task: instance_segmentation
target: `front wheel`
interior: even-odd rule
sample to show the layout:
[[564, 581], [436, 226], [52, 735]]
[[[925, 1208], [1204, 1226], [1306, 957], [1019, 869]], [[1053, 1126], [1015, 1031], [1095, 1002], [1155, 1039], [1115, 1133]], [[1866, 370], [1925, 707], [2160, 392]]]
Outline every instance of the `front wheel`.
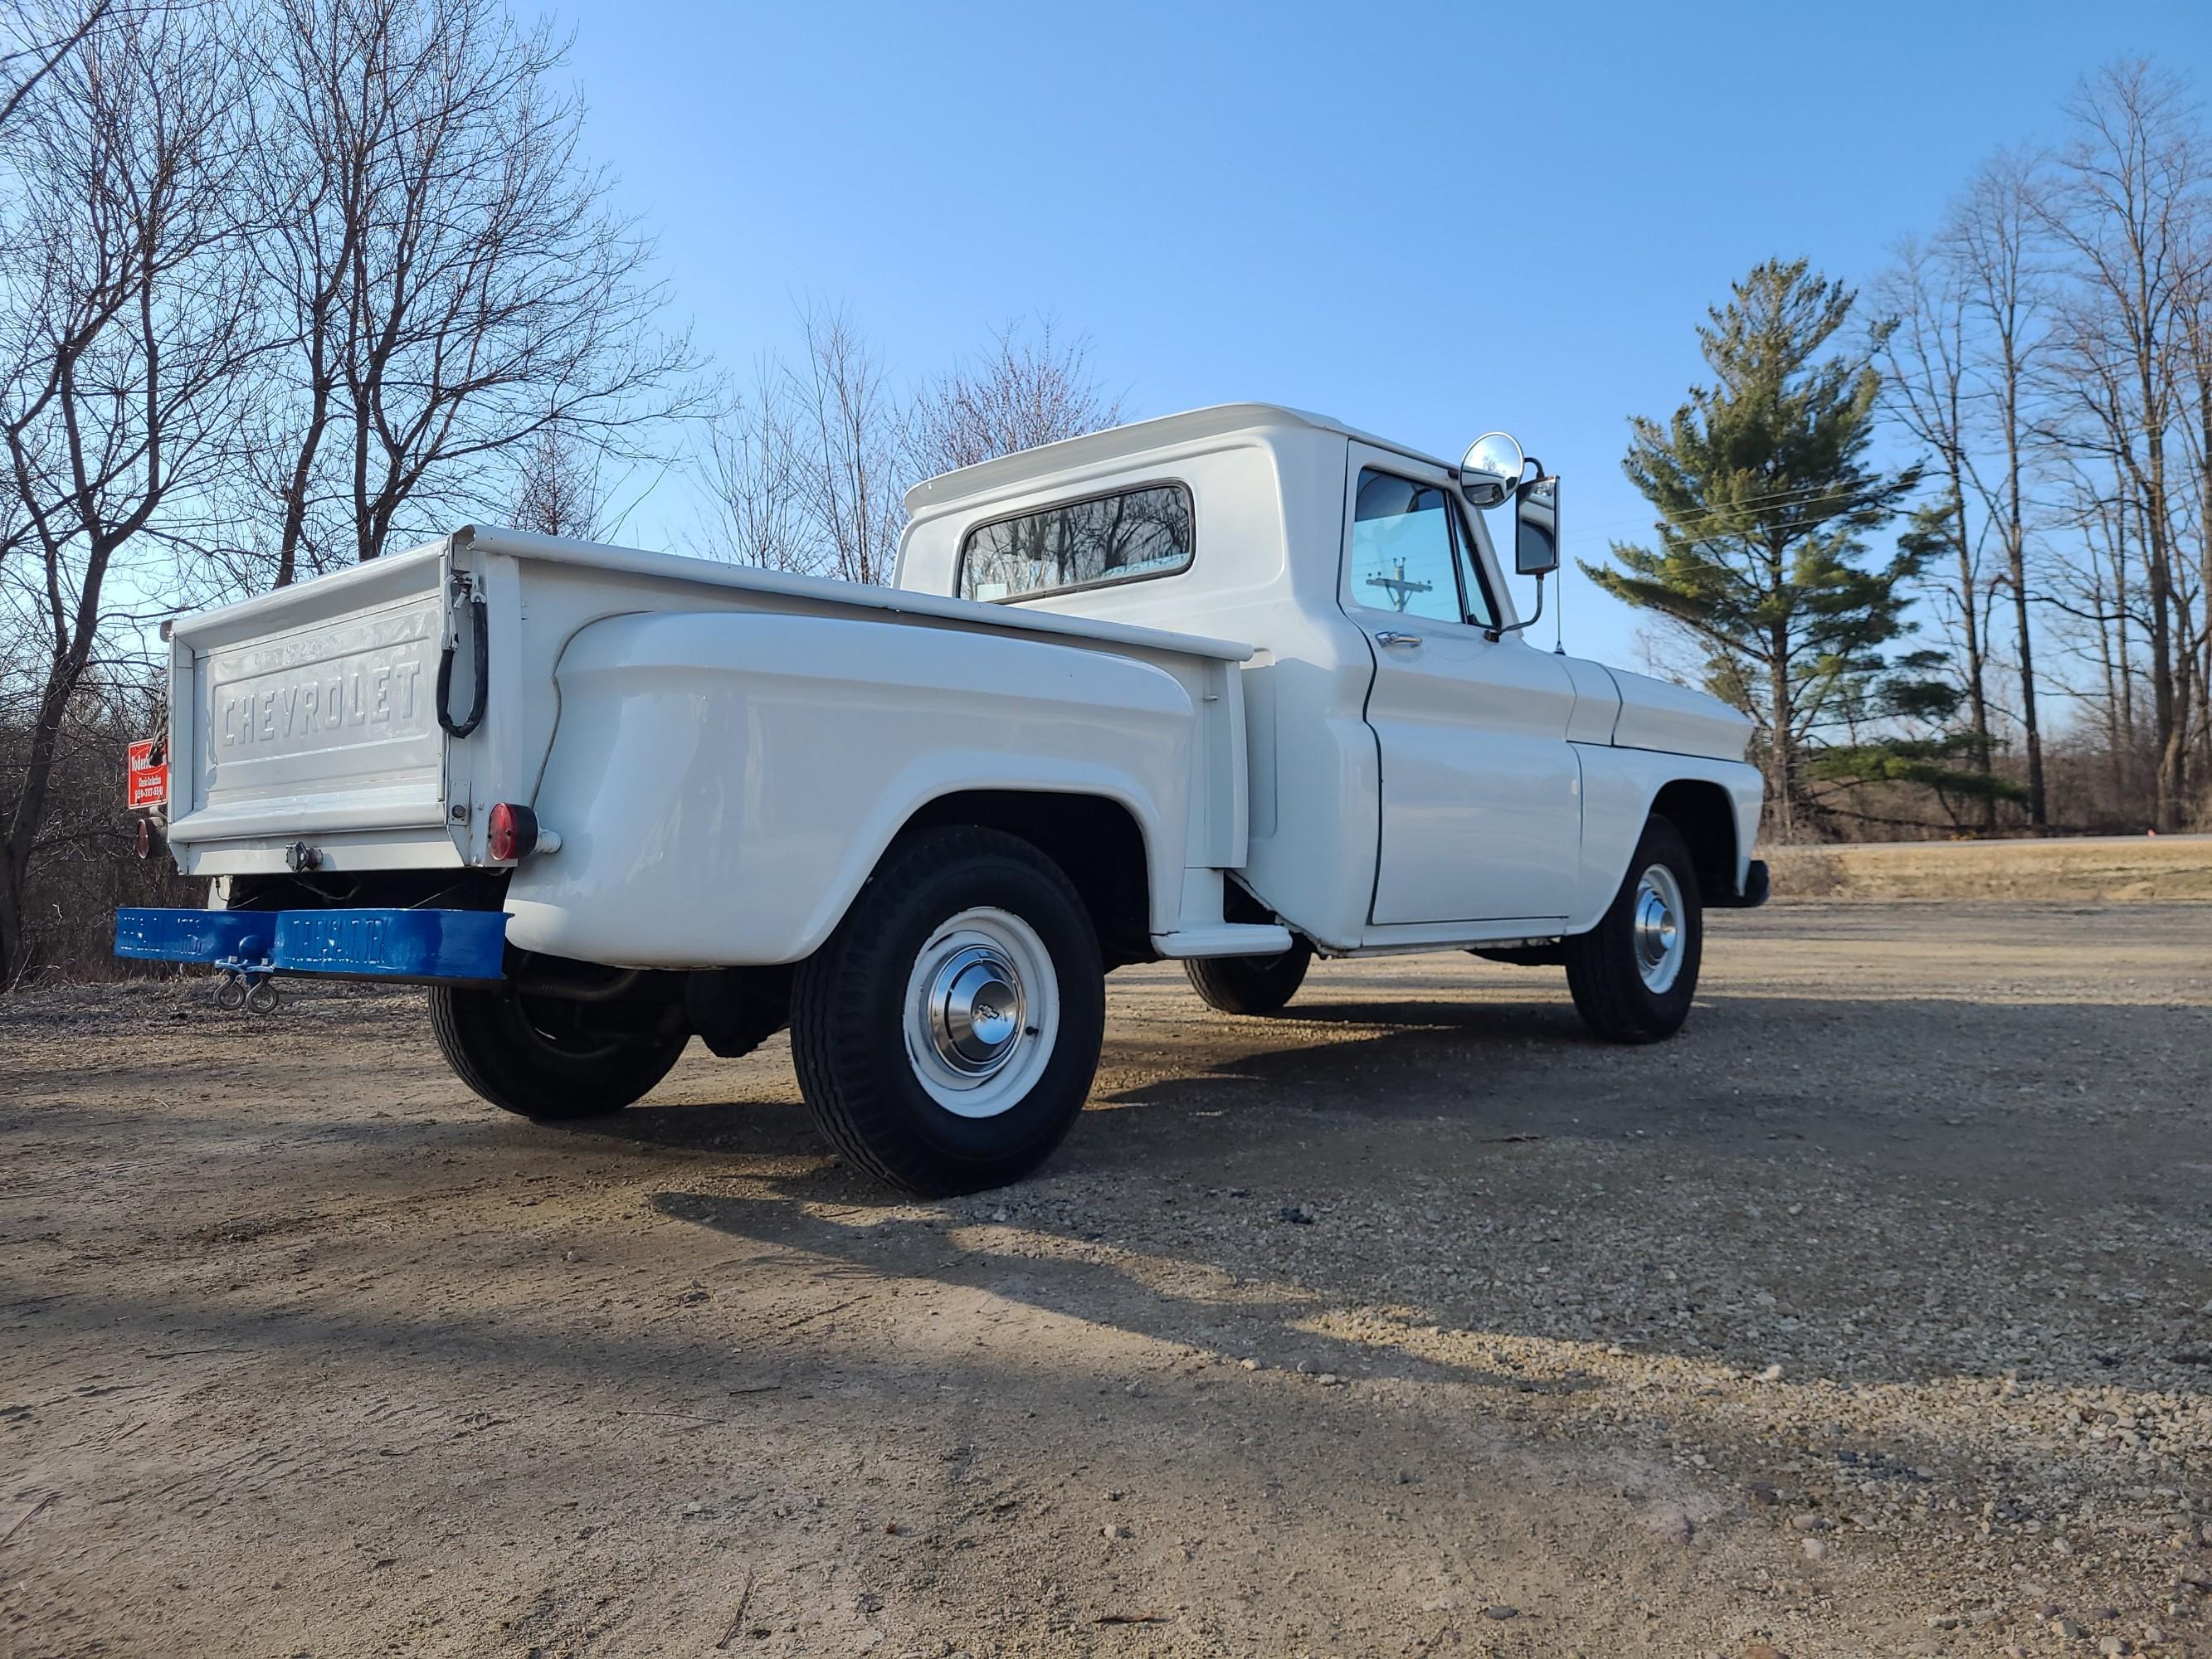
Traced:
[[793, 988], [792, 1045], [799, 1085], [820, 1132], [851, 1162], [888, 1183], [925, 1196], [944, 1196], [1006, 1184], [1036, 1168], [1063, 1139], [1089, 1095], [1103, 1040], [1104, 1000], [1102, 956], [1088, 912], [1063, 872], [1032, 844], [997, 830], [945, 826], [904, 840], [878, 868], [828, 942], [799, 967]]
[[[483, 988], [434, 986], [428, 992], [432, 1030], [438, 1047], [455, 1074], [477, 1095], [506, 1110], [541, 1121], [564, 1121], [603, 1115], [624, 1108], [645, 1095], [672, 1069], [688, 1041], [688, 1030], [663, 1029], [654, 1010], [608, 1006], [605, 1011], [577, 1000], [526, 994], [510, 987]], [[615, 1023], [617, 1014], [635, 1014], [624, 1029]]]
[[1674, 1036], [1686, 1018], [1697, 984], [1702, 952], [1702, 909], [1698, 878], [1686, 845], [1671, 821], [1656, 815], [1648, 820], [1617, 896], [1595, 929], [1564, 941], [1568, 978], [1576, 1008], [1594, 1036], [1625, 1043], [1648, 1043]]

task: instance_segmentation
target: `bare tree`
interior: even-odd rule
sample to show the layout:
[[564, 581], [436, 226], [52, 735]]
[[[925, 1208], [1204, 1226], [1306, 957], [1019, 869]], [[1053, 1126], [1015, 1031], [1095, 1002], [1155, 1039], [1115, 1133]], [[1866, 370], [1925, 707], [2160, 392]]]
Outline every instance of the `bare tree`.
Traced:
[[114, 8], [114, 0], [94, 0], [72, 7], [14, 5], [0, 21], [0, 127], [3, 127], [51, 74], [100, 27]]
[[989, 350], [939, 376], [915, 400], [909, 423], [907, 453], [911, 470], [918, 479], [1113, 426], [1121, 419], [1120, 401], [1106, 394], [1090, 368], [1091, 341], [1082, 337], [1068, 342], [1056, 337], [1054, 324], [1047, 319], [1032, 338], [1016, 325], [998, 332]]
[[757, 362], [749, 391], [726, 392], [706, 425], [695, 465], [701, 488], [714, 507], [696, 540], [698, 551], [742, 564], [801, 574], [822, 574], [827, 556], [811, 520], [787, 367], [771, 357]]
[[796, 362], [771, 353], [756, 362], [751, 385], [743, 391], [724, 390], [691, 459], [695, 480], [711, 506], [694, 543], [704, 553], [765, 568], [874, 584], [890, 580], [904, 519], [900, 482], [903, 422], [882, 361], [842, 308], [808, 305], [800, 313], [800, 354]]
[[[1988, 699], [1984, 608], [1989, 593], [1981, 567], [1979, 538], [1968, 518], [1970, 383], [1967, 295], [1957, 264], [1941, 244], [1936, 252], [1910, 240], [1899, 249], [1898, 263], [1875, 283], [1873, 302], [1880, 319], [1872, 335], [1883, 371], [1883, 408], [1917, 440], [1935, 452], [1941, 489], [1936, 498], [1914, 514], [1910, 534], [1929, 556], [1948, 555], [1946, 574], [1932, 584], [1942, 620], [1954, 637], [1977, 770], [1990, 771], [1993, 749]], [[1979, 801], [1984, 830], [1996, 826], [1996, 796], [1985, 793]]]
[[514, 500], [548, 431], [566, 452], [627, 459], [647, 453], [693, 404], [689, 342], [658, 331], [664, 293], [649, 277], [650, 245], [609, 205], [610, 181], [580, 157], [580, 102], [555, 85], [568, 46], [544, 24], [524, 29], [497, 0], [280, 0], [252, 36], [264, 94], [257, 157], [268, 233], [258, 240], [262, 290], [295, 343], [265, 382], [258, 490], [279, 512], [270, 578], [278, 586], [319, 567], [375, 558], [400, 537]]
[[898, 471], [901, 441], [900, 417], [882, 362], [842, 308], [809, 307], [803, 315], [803, 358], [790, 376], [801, 497], [823, 539], [829, 573], [852, 582], [880, 583], [890, 579], [904, 514]]
[[514, 492], [503, 516], [507, 526], [537, 533], [582, 540], [601, 540], [608, 532], [608, 497], [598, 450], [557, 423], [542, 427], [521, 445]]
[[[2182, 335], [2178, 356], [2185, 412], [2180, 424], [2183, 458], [2195, 487], [2189, 494], [2197, 549], [2195, 586], [2199, 603], [2190, 651], [2195, 660], [2193, 678], [2200, 696], [2194, 763], [2199, 790], [2212, 794], [2212, 206], [2197, 213], [2191, 227], [2203, 251], [2192, 262], [2196, 276], [2181, 305]], [[2212, 799], [2203, 803], [2212, 817]]]
[[260, 349], [245, 274], [234, 172], [244, 145], [243, 84], [233, 52], [201, 9], [181, 8], [124, 15], [83, 35], [18, 108], [0, 155], [7, 261], [0, 268], [0, 445], [5, 448], [9, 588], [33, 622], [39, 654], [21, 746], [0, 773], [0, 960], [19, 969], [27, 953], [25, 891], [33, 862], [53, 846], [46, 824], [70, 710], [78, 703], [111, 617], [111, 580], [128, 555], [143, 569], [165, 550], [191, 548], [233, 447], [247, 373]]
[[2038, 205], [2043, 224], [2072, 261], [2075, 289], [2063, 307], [2054, 390], [2062, 399], [2060, 441], [2087, 445], [2106, 456], [2136, 497], [2140, 511], [2155, 762], [2154, 822], [2161, 831], [2179, 828], [2186, 795], [2185, 769], [2197, 690], [2189, 647], [2191, 628], [2178, 566], [2173, 438], [2182, 400], [2173, 349], [2182, 311], [2201, 280], [2208, 246], [2195, 225], [2205, 210], [2208, 161], [2178, 80], [2143, 62], [2111, 65], [2087, 79], [2069, 109], [2076, 133], [2057, 160], [2054, 188]]
[[692, 459], [695, 478], [712, 507], [695, 543], [704, 553], [766, 568], [875, 584], [890, 580], [904, 517], [897, 477], [902, 430], [882, 360], [842, 308], [809, 305], [800, 313], [802, 353], [795, 363], [771, 353], [757, 362], [751, 386], [742, 392], [726, 389], [707, 421]]
[[2046, 343], [2047, 276], [2039, 260], [2042, 193], [2033, 158], [2004, 153], [1983, 167], [1946, 228], [1943, 242], [1960, 279], [1962, 303], [1975, 319], [1974, 394], [1986, 447], [1970, 447], [1961, 474], [1978, 496], [1985, 522], [1996, 528], [2003, 556], [2002, 584], [2010, 593], [2031, 827], [2039, 833], [2048, 827], [2048, 813], [2030, 603], [2027, 455], [2033, 419], [2027, 401], [2030, 377]]
[[800, 313], [801, 353], [796, 362], [763, 356], [743, 393], [726, 393], [708, 422], [694, 461], [695, 477], [712, 507], [696, 542], [702, 551], [746, 563], [869, 582], [890, 580], [904, 523], [903, 487], [923, 477], [1111, 425], [1121, 417], [1119, 404], [1103, 396], [1088, 370], [1089, 342], [1062, 343], [1047, 324], [1034, 342], [1012, 327], [995, 335], [992, 349], [946, 371], [902, 404], [879, 356], [842, 308], [810, 305]]
[[2095, 690], [2087, 700], [2100, 708], [2110, 793], [2116, 805], [2126, 803], [2136, 794], [2138, 733], [2136, 714], [2137, 674], [2131, 651], [2136, 621], [2130, 608], [2133, 556], [2132, 503], [2105, 468], [2070, 457], [2064, 465], [2063, 518], [2079, 538], [2052, 550], [2043, 584], [2033, 597], [2055, 621], [2052, 635], [2059, 653], [2087, 663], [2094, 672]]

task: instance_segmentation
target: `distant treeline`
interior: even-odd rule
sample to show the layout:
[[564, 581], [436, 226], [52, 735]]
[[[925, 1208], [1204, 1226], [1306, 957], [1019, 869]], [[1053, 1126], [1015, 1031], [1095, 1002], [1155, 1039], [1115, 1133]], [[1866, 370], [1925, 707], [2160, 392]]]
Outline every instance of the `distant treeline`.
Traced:
[[[1791, 840], [2055, 830], [2168, 830], [2212, 824], [2212, 143], [2183, 82], [2151, 64], [2129, 61], [2089, 75], [2062, 112], [2063, 134], [2051, 148], [2000, 152], [1965, 185], [1942, 223], [1905, 241], [1863, 293], [1778, 259], [1752, 271], [1699, 331], [1711, 375], [1668, 421], [1636, 419], [1626, 470], [1656, 509], [1655, 541], [1617, 544], [1591, 578], [1656, 617], [1655, 662], [1726, 697], [1753, 716], [1770, 784], [1770, 830]], [[1918, 459], [1896, 471], [1873, 463], [1885, 432]]]

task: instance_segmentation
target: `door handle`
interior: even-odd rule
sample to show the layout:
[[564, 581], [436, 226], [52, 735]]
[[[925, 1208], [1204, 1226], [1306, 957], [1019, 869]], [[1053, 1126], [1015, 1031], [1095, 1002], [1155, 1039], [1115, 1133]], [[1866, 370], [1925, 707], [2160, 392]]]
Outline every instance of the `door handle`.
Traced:
[[1377, 643], [1385, 647], [1416, 647], [1421, 644], [1423, 636], [1418, 634], [1396, 631], [1382, 631], [1374, 635]]

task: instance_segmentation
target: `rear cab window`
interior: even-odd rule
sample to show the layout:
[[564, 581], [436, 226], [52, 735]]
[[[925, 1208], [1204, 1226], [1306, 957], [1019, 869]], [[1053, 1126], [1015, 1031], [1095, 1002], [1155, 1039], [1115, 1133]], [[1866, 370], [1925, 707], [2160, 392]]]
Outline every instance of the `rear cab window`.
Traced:
[[1194, 558], [1194, 517], [1191, 491], [1179, 482], [1144, 484], [1060, 503], [978, 525], [967, 532], [961, 543], [955, 592], [962, 598], [988, 601], [1008, 601], [1073, 592], [1181, 573], [1189, 568]]

